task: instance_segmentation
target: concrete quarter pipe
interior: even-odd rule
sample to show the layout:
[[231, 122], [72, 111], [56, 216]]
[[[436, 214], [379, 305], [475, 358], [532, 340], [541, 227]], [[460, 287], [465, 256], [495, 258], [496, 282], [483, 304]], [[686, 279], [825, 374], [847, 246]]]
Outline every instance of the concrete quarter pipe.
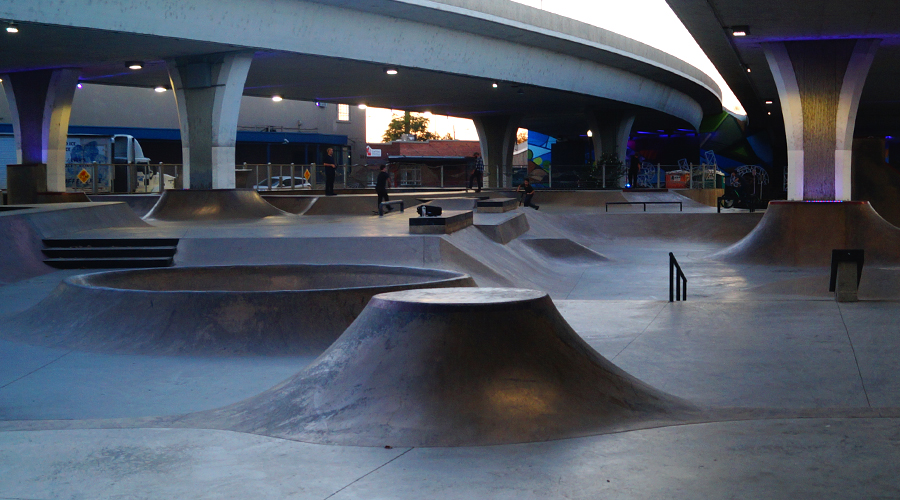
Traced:
[[214, 189], [212, 190], [166, 190], [159, 199], [155, 206], [145, 215], [143, 219], [166, 221], [207, 221], [260, 219], [271, 216], [289, 216], [292, 215], [279, 209], [265, 201], [254, 189]]
[[867, 263], [891, 264], [900, 262], [900, 229], [887, 222], [866, 201], [848, 202], [810, 202], [772, 201], [760, 222], [748, 235], [736, 243], [712, 256], [727, 262], [795, 266], [826, 266], [830, 264], [832, 249], [864, 249]]

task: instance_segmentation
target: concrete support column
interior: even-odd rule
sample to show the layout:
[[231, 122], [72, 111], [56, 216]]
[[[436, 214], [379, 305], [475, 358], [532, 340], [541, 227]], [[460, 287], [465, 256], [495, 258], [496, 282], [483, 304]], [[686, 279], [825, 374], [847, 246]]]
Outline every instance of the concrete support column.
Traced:
[[844, 40], [826, 40], [771, 42], [762, 44], [780, 96], [785, 125], [788, 153], [788, 199], [796, 201], [807, 200], [851, 200], [851, 154], [853, 133], [860, 95], [880, 41], [876, 39], [848, 39]]
[[182, 144], [184, 171], [184, 186], [194, 189], [235, 189], [235, 149], [237, 125], [242, 95], [248, 71], [253, 58], [253, 52], [240, 52], [179, 59], [167, 61], [168, 69], [178, 111]]
[[619, 161], [624, 163], [626, 158], [627, 145], [636, 115], [628, 112], [604, 111], [587, 112], [588, 123], [592, 134], [592, 140], [596, 159], [602, 154], [615, 154]]
[[[16, 147], [17, 161], [21, 164], [46, 164], [46, 190], [53, 192], [65, 192], [65, 164], [66, 144], [72, 103], [81, 69], [66, 68], [68, 69], [41, 70], [13, 73], [2, 75], [3, 83], [11, 114]], [[39, 180], [35, 185], [44, 185]]]
[[473, 119], [479, 139], [485, 165], [490, 174], [485, 180], [487, 187], [510, 187], [505, 185], [504, 179], [511, 179], [511, 169], [519, 121], [521, 117], [513, 115], [493, 115]]

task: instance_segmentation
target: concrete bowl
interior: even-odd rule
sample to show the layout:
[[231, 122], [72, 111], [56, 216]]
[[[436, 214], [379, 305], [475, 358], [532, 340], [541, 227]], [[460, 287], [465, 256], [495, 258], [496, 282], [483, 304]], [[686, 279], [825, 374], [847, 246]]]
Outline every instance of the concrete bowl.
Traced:
[[274, 265], [253, 266], [189, 267], [105, 272], [74, 276], [66, 279], [45, 300], [9, 321], [3, 337], [35, 344], [99, 352], [175, 355], [316, 355], [324, 350], [349, 326], [375, 294], [420, 288], [475, 286], [473, 279], [465, 274], [442, 270], [368, 265]]

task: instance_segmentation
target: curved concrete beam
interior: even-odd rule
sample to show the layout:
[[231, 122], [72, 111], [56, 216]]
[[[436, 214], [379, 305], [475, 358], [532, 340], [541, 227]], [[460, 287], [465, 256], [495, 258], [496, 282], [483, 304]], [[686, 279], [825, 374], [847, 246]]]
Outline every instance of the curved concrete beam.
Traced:
[[582, 23], [503, 0], [480, 1], [368, 0], [361, 1], [327, 0], [320, 1], [270, 0], [263, 8], [253, 0], [161, 0], [148, 9], [146, 0], [110, 0], [101, 4], [80, 0], [35, 0], [0, 4], [0, 17], [21, 21], [143, 34], [223, 44], [223, 50], [249, 48], [317, 55], [519, 83], [612, 100], [659, 111], [698, 125], [704, 112], [717, 111], [720, 93], [708, 77], [683, 62], [640, 43]]

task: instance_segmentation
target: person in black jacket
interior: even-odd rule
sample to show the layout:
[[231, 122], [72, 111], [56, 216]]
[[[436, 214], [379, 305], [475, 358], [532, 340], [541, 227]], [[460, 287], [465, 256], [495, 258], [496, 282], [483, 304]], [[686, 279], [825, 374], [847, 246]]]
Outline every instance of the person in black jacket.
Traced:
[[524, 201], [523, 206], [530, 207], [538, 211], [540, 207], [532, 203], [532, 199], [535, 191], [528, 178], [525, 178], [520, 186], [518, 186], [516, 192], [524, 191]]
[[326, 153], [323, 160], [323, 164], [325, 173], [325, 196], [332, 196], [337, 194], [334, 191], [334, 184], [335, 180], [336, 166], [333, 154], [333, 148], [327, 148]]
[[[378, 199], [378, 207], [383, 202], [389, 201], [389, 198], [386, 187], [390, 177], [386, 170], [387, 165], [380, 166], [380, 171], [376, 179], [375, 189]], [[390, 211], [393, 209], [389, 206], [385, 206], [385, 211]]]

